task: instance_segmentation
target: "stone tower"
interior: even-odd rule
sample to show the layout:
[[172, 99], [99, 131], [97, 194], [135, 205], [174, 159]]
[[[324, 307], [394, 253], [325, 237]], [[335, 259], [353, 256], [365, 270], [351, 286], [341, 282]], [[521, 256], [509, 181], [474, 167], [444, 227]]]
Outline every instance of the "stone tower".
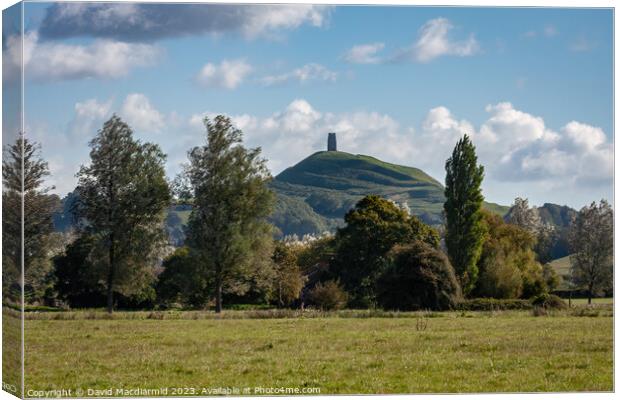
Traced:
[[329, 133], [328, 136], [328, 143], [327, 150], [330, 151], [337, 151], [337, 146], [336, 133]]

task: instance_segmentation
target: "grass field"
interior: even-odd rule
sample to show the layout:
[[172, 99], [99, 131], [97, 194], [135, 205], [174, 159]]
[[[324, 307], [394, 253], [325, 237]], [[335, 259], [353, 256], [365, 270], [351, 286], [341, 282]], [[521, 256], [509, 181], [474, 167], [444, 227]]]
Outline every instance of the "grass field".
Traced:
[[136, 388], [148, 389], [161, 388], [243, 388], [268, 387], [319, 388], [321, 394], [352, 393], [502, 392], [575, 391], [613, 391], [613, 322], [611, 307], [602, 305], [601, 311], [582, 313], [571, 311], [557, 312], [550, 316], [535, 317], [528, 311], [494, 312], [450, 312], [430, 314], [380, 314], [399, 318], [377, 318], [347, 313], [314, 318], [287, 318], [253, 319], [246, 314], [227, 311], [224, 320], [207, 313], [118, 314], [112, 320], [102, 319], [104, 314], [90, 313], [42, 313], [26, 320], [26, 390]]

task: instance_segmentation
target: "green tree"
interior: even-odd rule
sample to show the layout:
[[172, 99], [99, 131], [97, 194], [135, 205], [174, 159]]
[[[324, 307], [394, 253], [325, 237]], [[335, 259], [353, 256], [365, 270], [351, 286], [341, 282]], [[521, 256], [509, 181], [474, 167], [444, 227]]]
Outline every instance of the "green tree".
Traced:
[[41, 158], [39, 144], [29, 141], [22, 133], [15, 142], [5, 146], [2, 167], [3, 182], [2, 207], [3, 275], [7, 294], [12, 291], [6, 285], [13, 282], [16, 287], [21, 287], [22, 261], [22, 243], [23, 245], [23, 283], [27, 301], [39, 300], [48, 285], [48, 278], [51, 267], [48, 257], [49, 239], [53, 229], [52, 214], [59, 205], [58, 197], [47, 193], [52, 189], [43, 187], [45, 178], [50, 175], [48, 163]]
[[572, 254], [570, 258], [571, 262], [571, 275], [574, 286], [588, 289], [588, 304], [591, 304], [592, 297], [604, 290], [611, 288], [613, 284], [613, 210], [607, 201], [601, 200], [598, 206], [594, 201], [590, 205], [582, 208], [571, 225], [569, 237], [570, 247]]
[[108, 313], [114, 310], [114, 292], [127, 296], [143, 291], [154, 279], [154, 268], [166, 238], [163, 220], [165, 210], [169, 205], [171, 197], [164, 170], [165, 156], [157, 145], [134, 140], [132, 129], [117, 116], [112, 116], [90, 142], [90, 165], [82, 166], [78, 174], [79, 215], [87, 221], [83, 229], [85, 234], [91, 235], [96, 239], [91, 256], [98, 280], [106, 287]]
[[543, 267], [537, 262], [534, 248], [536, 241], [532, 233], [527, 230], [516, 225], [506, 223], [497, 215], [483, 210], [484, 222], [487, 227], [487, 232], [478, 266], [480, 272], [477, 286], [474, 291], [475, 295], [482, 297], [503, 298], [517, 298], [521, 297], [528, 298], [538, 295], [547, 290], [543, 273]]
[[211, 287], [212, 283], [207, 276], [200, 274], [198, 262], [193, 257], [188, 247], [182, 247], [176, 249], [173, 253], [166, 257], [163, 262], [163, 270], [158, 277], [156, 289], [158, 301], [167, 305], [178, 303], [186, 307], [199, 308], [203, 308], [210, 300], [208, 289]]
[[265, 248], [264, 244], [271, 242], [272, 228], [266, 221], [273, 208], [274, 196], [267, 186], [270, 175], [265, 161], [261, 156], [261, 148], [247, 149], [242, 145], [242, 132], [234, 127], [230, 119], [220, 115], [211, 121], [206, 117], [207, 145], [193, 148], [188, 154], [189, 162], [184, 172], [190, 185], [193, 196], [193, 207], [189, 219], [186, 244], [196, 253], [201, 266], [201, 275], [211, 275], [214, 283], [216, 312], [222, 312], [222, 296], [225, 291], [238, 293], [245, 290], [244, 277], [252, 274], [263, 262], [253, 255]]
[[415, 240], [422, 240], [437, 248], [439, 244], [439, 235], [435, 230], [419, 221], [416, 217], [410, 216], [392, 202], [375, 195], [369, 195], [358, 202], [356, 206], [345, 215], [346, 226], [338, 230], [336, 239], [337, 243], [337, 254], [333, 263], [335, 277], [339, 279], [348, 293], [352, 296], [351, 305], [368, 307], [374, 305], [376, 301], [375, 288], [376, 280], [381, 274], [386, 265], [386, 253], [396, 244], [402, 244], [411, 242]]
[[481, 253], [485, 232], [485, 226], [482, 220], [481, 206], [484, 199], [481, 188], [481, 184], [484, 177], [484, 167], [478, 164], [474, 145], [466, 134], [457, 143], [450, 158], [446, 162], [446, 180], [444, 209], [446, 221], [445, 241], [449, 257], [460, 281], [464, 294], [468, 294], [475, 286], [478, 275], [477, 263]]
[[415, 310], [426, 309], [443, 310], [453, 308], [461, 298], [461, 291], [453, 269], [444, 253], [432, 246], [422, 241], [416, 241], [410, 244], [395, 246], [388, 255], [389, 261], [389, 266], [378, 280], [378, 300], [383, 308], [397, 310]]

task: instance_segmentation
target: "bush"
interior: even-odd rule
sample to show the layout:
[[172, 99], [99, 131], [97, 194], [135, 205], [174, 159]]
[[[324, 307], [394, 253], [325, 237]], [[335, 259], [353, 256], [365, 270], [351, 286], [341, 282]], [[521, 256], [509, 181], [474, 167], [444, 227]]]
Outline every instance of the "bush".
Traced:
[[536, 307], [540, 307], [546, 309], [567, 309], [567, 304], [560, 297], [555, 295], [545, 293], [534, 297], [531, 301], [532, 305]]
[[397, 245], [388, 255], [389, 263], [386, 270], [379, 279], [377, 284], [378, 302], [384, 309], [399, 310], [416, 310], [425, 309], [442, 310], [454, 308], [461, 297], [461, 291], [453, 269], [445, 254], [425, 242], [416, 241], [408, 245]]
[[338, 282], [333, 280], [323, 283], [319, 282], [309, 291], [308, 298], [310, 302], [318, 307], [322, 310], [335, 310], [343, 308], [346, 304], [348, 298], [347, 293], [343, 290]]
[[492, 311], [515, 310], [527, 310], [532, 308], [532, 304], [530, 301], [521, 299], [505, 299], [483, 298], [476, 299], [470, 299], [461, 301], [456, 307], [459, 311]]

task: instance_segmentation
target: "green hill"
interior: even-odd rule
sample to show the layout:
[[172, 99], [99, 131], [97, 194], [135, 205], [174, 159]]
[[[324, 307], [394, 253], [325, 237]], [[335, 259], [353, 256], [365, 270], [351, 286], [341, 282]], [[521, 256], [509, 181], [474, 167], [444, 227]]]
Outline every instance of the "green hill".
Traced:
[[[402, 204], [406, 203], [413, 214], [418, 216], [427, 223], [435, 225], [440, 224], [444, 200], [443, 185], [420, 169], [387, 163], [372, 157], [333, 151], [323, 151], [315, 153], [279, 174], [270, 184], [277, 195], [276, 209], [272, 219], [283, 235], [294, 234], [318, 233], [334, 229], [342, 224], [344, 215], [365, 195], [376, 194]], [[485, 207], [491, 211], [503, 215], [507, 212], [508, 207], [486, 202]]]

